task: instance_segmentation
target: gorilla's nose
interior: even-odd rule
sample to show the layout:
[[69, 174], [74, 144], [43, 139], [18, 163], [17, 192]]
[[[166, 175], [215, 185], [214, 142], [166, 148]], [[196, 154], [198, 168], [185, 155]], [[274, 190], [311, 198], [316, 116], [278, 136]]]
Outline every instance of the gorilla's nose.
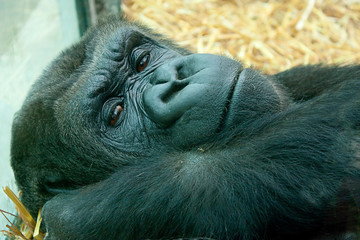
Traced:
[[188, 59], [185, 57], [180, 57], [162, 65], [154, 72], [150, 80], [151, 87], [144, 92], [144, 107], [150, 119], [155, 122], [161, 127], [165, 128], [173, 123], [194, 104], [194, 93], [196, 96], [196, 86], [191, 86], [192, 90], [188, 87], [191, 80], [191, 76], [197, 72], [190, 68]]
[[178, 57], [162, 65], [153, 72], [150, 81], [150, 87], [145, 90], [143, 96], [144, 108], [149, 118], [156, 123], [160, 127], [165, 128], [170, 126], [191, 109], [200, 108], [212, 101], [209, 96], [214, 96], [214, 91], [221, 90], [226, 85], [230, 85], [232, 81], [226, 81], [229, 74], [227, 69], [230, 64], [234, 68], [239, 68], [239, 64], [233, 60], [220, 56], [209, 54], [193, 54], [186, 56]]

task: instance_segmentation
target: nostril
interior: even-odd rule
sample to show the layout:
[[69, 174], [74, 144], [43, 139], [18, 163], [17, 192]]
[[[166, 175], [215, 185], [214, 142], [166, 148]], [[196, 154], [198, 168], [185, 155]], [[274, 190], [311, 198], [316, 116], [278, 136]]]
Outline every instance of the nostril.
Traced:
[[189, 84], [187, 83], [185, 83], [177, 81], [178, 82], [172, 82], [171, 87], [168, 91], [164, 92], [165, 93], [161, 96], [161, 100], [165, 103], [169, 102], [170, 101], [174, 98], [175, 98], [178, 93]]
[[182, 80], [186, 78], [187, 78], [183, 69], [183, 65], [179, 65], [181, 66], [177, 66], [176, 71], [176, 79], [178, 80]]
[[157, 123], [160, 128], [167, 128], [175, 122], [188, 110], [191, 105], [187, 99], [188, 94], [184, 93], [188, 84], [186, 81], [170, 81], [166, 83], [154, 85], [146, 89], [143, 94], [143, 100], [144, 108], [148, 117], [154, 122]]

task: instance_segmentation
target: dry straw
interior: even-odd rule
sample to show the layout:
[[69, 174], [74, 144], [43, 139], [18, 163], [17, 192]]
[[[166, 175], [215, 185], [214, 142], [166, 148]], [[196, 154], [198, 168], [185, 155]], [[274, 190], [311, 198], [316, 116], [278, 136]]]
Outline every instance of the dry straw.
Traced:
[[151, 2], [143, 0], [123, 0], [122, 10], [131, 18], [138, 20], [150, 26], [178, 42], [182, 46], [191, 48], [197, 52], [217, 53], [224, 54], [240, 59], [247, 65], [251, 65], [268, 73], [272, 73], [283, 70], [296, 65], [316, 63], [355, 63], [360, 61], [360, 0], [251, 0], [170, 0], [156, 0]]
[[[6, 186], [3, 190], [10, 200], [15, 204], [15, 208], [18, 214], [18, 216], [12, 214], [8, 212], [1, 210], [0, 211], [5, 218], [6, 218], [10, 225], [5, 226], [9, 229], [1, 231], [4, 235], [15, 239], [24, 240], [28, 240], [32, 239], [41, 240], [43, 239], [45, 234], [41, 232], [40, 227], [42, 219], [41, 216], [41, 211], [39, 210], [37, 221], [35, 221], [26, 208], [17, 196]], [[11, 215], [18, 219], [19, 224], [13, 223], [6, 217], [6, 214]], [[20, 229], [16, 226], [20, 224]]]

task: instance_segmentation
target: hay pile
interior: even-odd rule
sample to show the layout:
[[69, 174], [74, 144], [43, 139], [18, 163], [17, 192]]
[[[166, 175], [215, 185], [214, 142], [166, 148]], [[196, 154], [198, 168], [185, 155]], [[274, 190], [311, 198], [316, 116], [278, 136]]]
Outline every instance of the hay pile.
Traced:
[[[42, 221], [41, 213], [40, 209], [38, 214], [36, 222], [26, 208], [17, 196], [6, 186], [3, 190], [10, 200], [15, 204], [15, 208], [17, 213], [17, 216], [11, 213], [0, 209], [0, 213], [6, 218], [9, 224], [6, 226], [8, 230], [2, 230], [0, 231], [3, 235], [7, 237], [6, 239], [22, 240], [28, 240], [32, 239], [39, 240], [44, 240], [45, 234], [40, 230], [40, 226]], [[15, 221], [13, 222], [5, 215], [9, 215], [15, 217]]]
[[253, 66], [268, 73], [273, 73], [296, 65], [322, 62], [331, 63], [360, 63], [360, 0], [224, 0], [156, 0], [151, 2], [143, 0], [123, 0], [122, 10], [128, 16], [133, 19], [139, 20], [178, 42], [181, 46], [188, 47], [197, 52], [217, 53], [229, 55], [240, 59], [247, 65]]

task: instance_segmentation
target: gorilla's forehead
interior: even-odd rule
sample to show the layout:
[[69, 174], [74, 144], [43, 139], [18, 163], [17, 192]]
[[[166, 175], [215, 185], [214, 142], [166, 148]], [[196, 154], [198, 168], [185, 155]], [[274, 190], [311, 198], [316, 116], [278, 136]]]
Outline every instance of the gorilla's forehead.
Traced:
[[145, 34], [138, 25], [134, 24], [125, 23], [122, 19], [118, 19], [118, 21], [111, 21], [106, 24], [102, 25], [100, 24], [98, 28], [93, 28], [85, 35], [84, 40], [87, 47], [86, 49], [90, 54], [95, 50], [96, 52], [100, 51], [110, 43], [108, 41], [117, 42], [119, 46], [123, 45], [120, 43], [126, 43], [128, 39], [132, 32], [136, 32], [140, 33]]
[[[150, 29], [136, 22], [130, 22], [120, 15], [108, 17], [100, 20], [98, 24], [91, 28], [79, 43], [70, 48], [62, 55], [58, 57], [48, 71], [51, 74], [50, 79], [56, 78], [55, 82], [59, 77], [57, 69], [61, 71], [68, 71], [60, 81], [69, 82], [68, 86], [80, 84], [87, 79], [87, 75], [91, 75], [95, 71], [101, 69], [107, 71], [112, 71], [111, 67], [112, 63], [120, 61], [131, 53], [125, 51], [130, 50], [137, 45], [143, 44], [145, 39], [153, 44], [169, 49], [184, 55], [191, 54], [188, 50], [180, 47], [162, 35], [154, 32]], [[99, 81], [98, 85], [102, 85], [107, 84], [98, 79]], [[66, 62], [64, 65], [56, 63], [59, 61]], [[43, 78], [43, 80], [48, 81], [49, 77]], [[92, 86], [97, 87], [96, 82]]]
[[179, 52], [186, 54], [190, 53], [187, 49], [181, 48], [177, 45], [161, 34], [155, 32], [151, 29], [145, 26], [138, 22], [128, 21], [124, 16], [120, 15], [116, 15], [114, 16], [110, 16], [103, 18], [99, 21], [97, 25], [93, 26], [87, 33], [83, 39], [87, 44], [89, 49], [91, 47], [101, 49], [101, 46], [103, 46], [111, 39], [118, 39], [119, 41], [126, 42], [131, 33], [136, 32], [144, 36], [170, 48], [175, 49]]
[[[35, 84], [30, 92], [28, 100], [42, 98], [47, 99], [50, 92], [63, 92], [81, 80], [73, 74], [81, 73], [82, 76], [94, 70], [90, 65], [96, 62], [96, 59], [106, 51], [110, 49], [122, 54], [122, 50], [126, 47], [126, 43], [128, 39], [135, 35], [142, 36], [169, 48], [183, 55], [190, 54], [188, 50], [180, 47], [166, 38], [162, 35], [154, 32], [146, 27], [138, 23], [129, 21], [120, 15], [117, 16], [111, 16], [101, 19], [98, 24], [90, 28], [84, 37], [78, 42], [61, 53], [49, 66]], [[50, 97], [53, 101], [54, 96]]]

